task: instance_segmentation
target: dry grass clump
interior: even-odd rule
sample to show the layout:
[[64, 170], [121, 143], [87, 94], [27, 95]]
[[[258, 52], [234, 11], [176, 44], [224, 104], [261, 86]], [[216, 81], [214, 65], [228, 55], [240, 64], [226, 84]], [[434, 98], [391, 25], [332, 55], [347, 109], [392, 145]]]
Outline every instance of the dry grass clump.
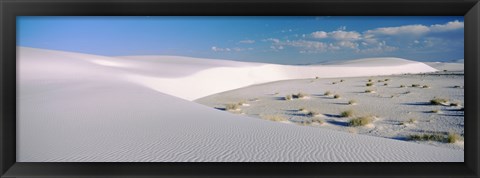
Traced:
[[456, 102], [452, 103], [450, 103], [450, 106], [460, 106], [460, 103]]
[[416, 119], [414, 118], [412, 118], [406, 121], [402, 122], [402, 125], [411, 124], [415, 123], [416, 121]]
[[279, 122], [284, 121], [288, 121], [288, 119], [281, 115], [265, 115], [260, 117], [263, 119], [273, 121]]
[[337, 84], [337, 82], [332, 82], [332, 84]]
[[366, 82], [366, 86], [373, 86], [373, 83], [371, 82], [367, 83]]
[[292, 94], [292, 97], [295, 99], [300, 99], [304, 98], [308, 96], [306, 93], [299, 92], [298, 94]]
[[456, 85], [452, 88], [462, 88], [462, 86]]
[[300, 110], [298, 111], [302, 112], [306, 112], [307, 111], [306, 108], [302, 107], [298, 109]]
[[292, 95], [286, 95], [284, 98], [284, 100], [292, 100]]
[[420, 84], [412, 84], [411, 87], [420, 87]]
[[343, 117], [352, 117], [354, 112], [354, 111], [350, 109], [351, 110], [347, 110], [340, 113], [340, 116]]
[[389, 81], [391, 79], [386, 78], [388, 79], [383, 80], [385, 81]]
[[357, 101], [355, 100], [350, 100], [349, 99], [348, 104], [351, 105], [357, 104]]
[[340, 82], [344, 82], [346, 80], [341, 79]]
[[405, 88], [407, 86], [403, 85], [400, 85], [400, 88]]
[[373, 93], [376, 92], [372, 89], [367, 89], [366, 88], [365, 93]]
[[421, 134], [423, 135], [417, 134], [409, 135], [408, 138], [409, 140], [422, 141], [434, 141], [446, 143], [454, 143], [462, 138], [461, 137], [461, 136], [455, 133], [449, 133], [448, 135], [436, 134]]
[[305, 115], [309, 117], [314, 117], [319, 115], [320, 113], [314, 111], [310, 111]]
[[240, 109], [240, 105], [236, 103], [232, 103], [234, 104], [226, 104], [226, 105], [225, 109], [229, 111], [239, 110]]
[[355, 127], [360, 126], [364, 126], [373, 122], [373, 116], [362, 116], [364, 117], [360, 117], [352, 119], [349, 122], [349, 126]]
[[430, 100], [430, 104], [435, 105], [443, 105], [447, 103], [449, 101], [446, 99], [442, 98], [438, 98], [434, 97], [434, 99]]
[[384, 83], [384, 86], [388, 86], [388, 83]]
[[341, 96], [339, 94], [335, 94], [334, 97], [335, 99], [339, 99]]
[[312, 122], [320, 123], [318, 124], [323, 124], [326, 122], [322, 119], [318, 118], [314, 118], [313, 117]]
[[372, 79], [368, 79], [368, 82], [372, 82], [373, 80]]
[[376, 82], [384, 82], [384, 80], [379, 80]]
[[460, 135], [459, 135], [455, 133], [449, 133], [447, 137], [447, 142], [450, 143], [454, 143], [461, 139]]
[[423, 85], [422, 88], [429, 88], [431, 87], [427, 85]]
[[315, 79], [319, 79], [318, 75], [317, 77], [316, 75]]
[[326, 96], [331, 96], [332, 94], [332, 92], [328, 91], [327, 91], [323, 94]]
[[441, 111], [437, 109], [433, 110], [432, 109], [431, 113], [441, 113]]

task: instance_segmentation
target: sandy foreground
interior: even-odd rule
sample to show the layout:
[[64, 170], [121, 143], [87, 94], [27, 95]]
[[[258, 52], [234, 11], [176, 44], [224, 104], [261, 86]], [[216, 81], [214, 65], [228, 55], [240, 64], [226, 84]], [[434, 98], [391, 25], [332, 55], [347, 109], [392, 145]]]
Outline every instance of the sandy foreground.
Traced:
[[[339, 65], [306, 67], [200, 59], [181, 57], [110, 57], [22, 47], [18, 47], [17, 146], [17, 161], [22, 162], [160, 162], [243, 162], [247, 161], [262, 162], [341, 162], [404, 161], [421, 162], [427, 161], [464, 162], [464, 152], [456, 147], [448, 148], [404, 141], [365, 134], [353, 134], [334, 128], [326, 129], [264, 120], [248, 115], [235, 114], [193, 102], [221, 95], [229, 96], [225, 100], [211, 99], [215, 105], [250, 97], [246, 96], [235, 96], [235, 92], [241, 90], [251, 90], [255, 92], [240, 92], [259, 98], [256, 102], [265, 104], [285, 102], [274, 98], [297, 89], [313, 94], [323, 91], [323, 88], [307, 90], [302, 82], [308, 85], [313, 75], [323, 77], [343, 77], [346, 81], [331, 86], [341, 88], [351, 82], [364, 83], [365, 77], [349, 78], [358, 75], [383, 75], [405, 73], [432, 72], [437, 71], [426, 64], [391, 58], [399, 64], [369, 66], [375, 68]], [[358, 107], [367, 107], [366, 101], [379, 102], [373, 94], [369, 97], [376, 99], [367, 100], [363, 93], [357, 93]], [[321, 107], [325, 101], [340, 102], [335, 100], [312, 95], [308, 101], [317, 101]], [[445, 118], [435, 118], [435, 122], [449, 130], [451, 123], [446, 121], [453, 115]], [[332, 79], [318, 79], [309, 84], [322, 86]], [[272, 85], [288, 85], [300, 88], [268, 89]], [[258, 106], [250, 102], [250, 106], [242, 107], [241, 112], [251, 108], [253, 113]], [[442, 84], [429, 82], [431, 89], [418, 89], [433, 91]], [[389, 77], [393, 88], [402, 78]], [[423, 120], [422, 113], [415, 112], [422, 107], [432, 107], [420, 105], [413, 113]], [[325, 114], [338, 112], [331, 110], [318, 110]], [[410, 94], [417, 95], [421, 94], [415, 87]], [[257, 85], [253, 84], [276, 81], [289, 80]], [[380, 119], [389, 115], [379, 112]], [[459, 133], [464, 127], [452, 129]], [[339, 69], [353, 71], [339, 73]], [[412, 126], [422, 128], [420, 122]], [[271, 92], [279, 92], [278, 96], [273, 96]], [[383, 94], [378, 85], [378, 94]], [[421, 103], [424, 98], [415, 98]], [[345, 98], [349, 95], [345, 88]], [[407, 85], [410, 79], [403, 80]], [[310, 78], [301, 80], [288, 79]], [[391, 106], [381, 104], [387, 108]]]

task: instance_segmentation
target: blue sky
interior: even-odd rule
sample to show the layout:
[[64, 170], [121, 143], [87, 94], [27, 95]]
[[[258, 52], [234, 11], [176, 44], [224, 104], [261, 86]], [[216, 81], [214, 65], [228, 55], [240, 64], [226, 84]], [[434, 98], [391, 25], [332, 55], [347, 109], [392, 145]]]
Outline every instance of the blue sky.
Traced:
[[172, 55], [273, 63], [284, 64], [303, 64], [318, 63], [335, 60], [345, 60], [369, 57], [398, 57], [420, 61], [450, 61], [464, 58], [464, 21], [463, 16], [429, 16], [416, 17], [412, 16], [384, 17], [311, 16], [297, 17], [182, 17], [163, 16], [111, 17], [37, 17], [22, 16], [17, 18], [17, 45], [21, 46], [78, 52], [110, 56], [139, 55]]

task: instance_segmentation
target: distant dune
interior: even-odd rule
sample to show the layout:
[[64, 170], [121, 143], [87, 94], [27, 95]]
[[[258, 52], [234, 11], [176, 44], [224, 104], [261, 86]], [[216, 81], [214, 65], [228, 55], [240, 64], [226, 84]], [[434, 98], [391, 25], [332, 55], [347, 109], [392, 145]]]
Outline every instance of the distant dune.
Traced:
[[[332, 65], [311, 67], [305, 66], [292, 66], [212, 60], [212, 61], [178, 57], [110, 57], [22, 47], [17, 47], [18, 83], [17, 162], [136, 162], [140, 161], [151, 162], [165, 161], [170, 162], [285, 162], [370, 162], [374, 161], [387, 162], [427, 162], [432, 161], [463, 162], [464, 152], [401, 141], [273, 122], [233, 114], [217, 110], [189, 101], [196, 98], [257, 83], [297, 78], [362, 76], [401, 73], [431, 72], [436, 70], [422, 63], [400, 60], [402, 64], [395, 65], [353, 66]], [[389, 63], [379, 59], [368, 62]]]

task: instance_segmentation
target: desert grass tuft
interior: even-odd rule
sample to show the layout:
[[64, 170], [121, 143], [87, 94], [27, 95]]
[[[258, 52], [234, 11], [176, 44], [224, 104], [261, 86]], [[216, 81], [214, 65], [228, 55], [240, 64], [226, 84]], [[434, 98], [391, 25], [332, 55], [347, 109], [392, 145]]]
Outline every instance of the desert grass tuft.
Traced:
[[384, 83], [384, 86], [388, 86], [388, 83]]
[[420, 84], [412, 84], [411, 87], [420, 87]]
[[335, 94], [334, 97], [335, 99], [339, 99], [341, 96], [339, 94]]
[[329, 96], [333, 94], [331, 93], [333, 92], [327, 91], [323, 94], [326, 96]]
[[366, 82], [366, 86], [373, 86], [373, 83], [371, 82], [367, 83]]
[[447, 140], [445, 140], [449, 143], [454, 143], [461, 139], [460, 135], [459, 135], [455, 133], [449, 133], [447, 137]]
[[373, 93], [375, 91], [372, 89], [367, 89], [366, 88], [365, 93]]
[[355, 100], [350, 100], [349, 99], [348, 104], [351, 105], [357, 104], [357, 101]]
[[448, 102], [448, 100], [443, 98], [438, 98], [434, 97], [434, 99], [430, 100], [430, 104], [435, 105], [442, 105]]
[[309, 117], [314, 117], [319, 115], [319, 113], [314, 111], [310, 111], [305, 115]]
[[313, 117], [312, 122], [320, 123], [318, 124], [323, 124], [326, 122], [322, 119], [318, 118], [314, 118]]
[[411, 124], [415, 123], [416, 121], [416, 119], [414, 118], [412, 118], [408, 120], [403, 122], [402, 125]]
[[352, 119], [349, 122], [349, 126], [355, 127], [360, 126], [364, 126], [373, 122], [373, 116], [362, 116], [364, 117], [360, 117]]
[[400, 85], [400, 88], [405, 88], [407, 86], [403, 85]]
[[237, 110], [240, 109], [240, 105], [236, 103], [232, 103], [234, 104], [226, 104], [226, 105], [225, 109], [229, 111]]
[[431, 87], [427, 85], [423, 85], [422, 88], [429, 88]]
[[441, 111], [437, 109], [430, 111], [432, 113], [440, 113]]
[[341, 79], [340, 82], [344, 82], [346, 80]]
[[300, 99], [304, 98], [308, 96], [306, 93], [299, 92], [298, 94], [292, 94], [292, 97], [295, 98]]
[[288, 121], [288, 119], [283, 116], [279, 115], [265, 115], [260, 117], [266, 120], [281, 122], [282, 121]]
[[292, 100], [292, 95], [286, 95], [284, 98], [284, 100]]
[[340, 113], [340, 116], [343, 117], [352, 117], [354, 113], [354, 111], [350, 109], [351, 110], [347, 110]]
[[450, 103], [450, 106], [460, 106], [460, 103], [456, 102], [452, 103]]

